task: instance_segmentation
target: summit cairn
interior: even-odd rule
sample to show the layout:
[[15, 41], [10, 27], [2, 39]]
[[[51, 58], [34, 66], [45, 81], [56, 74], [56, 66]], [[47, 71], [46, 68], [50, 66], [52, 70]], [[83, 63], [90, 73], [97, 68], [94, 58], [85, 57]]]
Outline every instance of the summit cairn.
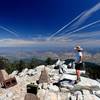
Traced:
[[50, 81], [48, 73], [46, 69], [44, 68], [41, 72], [41, 74], [38, 82], [41, 83], [49, 83]]

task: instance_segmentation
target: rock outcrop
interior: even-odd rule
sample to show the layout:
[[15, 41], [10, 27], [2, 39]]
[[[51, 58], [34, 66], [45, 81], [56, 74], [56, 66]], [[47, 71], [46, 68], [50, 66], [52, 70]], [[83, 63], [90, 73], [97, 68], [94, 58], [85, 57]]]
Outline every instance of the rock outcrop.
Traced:
[[[89, 78], [83, 77], [81, 75], [81, 82], [77, 83], [79, 84], [74, 84], [76, 77], [75, 73], [75, 69], [65, 69], [67, 70], [66, 73], [59, 74], [59, 69], [54, 69], [54, 68], [56, 65], [59, 66], [59, 63], [61, 67], [64, 63], [59, 61], [55, 64], [53, 65], [43, 66], [45, 65], [38, 66], [34, 69], [25, 69], [20, 73], [18, 73], [18, 71], [11, 72], [13, 73], [8, 76], [12, 77], [16, 77], [17, 82], [18, 84], [10, 88], [4, 89], [5, 88], [0, 88], [0, 100], [27, 100], [27, 97], [28, 99], [30, 95], [33, 99], [32, 100], [40, 100], [100, 100], [100, 83], [97, 81]], [[36, 96], [33, 94], [34, 95], [27, 94], [27, 84], [31, 84], [29, 83], [34, 83], [36, 85], [38, 85], [38, 92]], [[43, 78], [41, 78], [42, 76], [41, 71], [45, 70], [43, 69], [45, 68], [45, 69], [46, 78], [44, 74], [43, 73]], [[41, 80], [39, 79], [43, 79], [47, 81], [41, 81], [37, 84], [37, 81]], [[81, 73], [84, 74], [85, 74], [85, 72]]]

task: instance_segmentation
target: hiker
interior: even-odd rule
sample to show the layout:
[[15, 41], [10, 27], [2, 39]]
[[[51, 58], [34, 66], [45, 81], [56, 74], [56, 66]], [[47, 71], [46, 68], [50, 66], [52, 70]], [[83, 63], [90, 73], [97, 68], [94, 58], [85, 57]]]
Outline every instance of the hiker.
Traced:
[[76, 75], [77, 75], [76, 83], [79, 83], [77, 82], [81, 81], [80, 76], [80, 68], [81, 68], [83, 64], [82, 65], [83, 53], [82, 55], [83, 48], [79, 47], [81, 46], [76, 46], [74, 49], [76, 53], [75, 62]]

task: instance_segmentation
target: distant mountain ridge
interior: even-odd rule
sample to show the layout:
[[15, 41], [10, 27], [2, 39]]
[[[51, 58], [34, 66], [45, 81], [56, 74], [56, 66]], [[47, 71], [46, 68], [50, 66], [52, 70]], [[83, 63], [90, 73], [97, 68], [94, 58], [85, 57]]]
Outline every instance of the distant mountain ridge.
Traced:
[[[0, 56], [6, 57], [7, 58], [12, 61], [15, 60], [25, 59], [29, 59], [33, 58], [45, 60], [46, 59], [49, 57], [53, 59], [59, 59], [59, 58], [64, 60], [67, 59], [74, 59], [74, 51], [69, 49], [70, 50], [64, 51], [62, 50], [58, 52], [58, 51], [53, 52], [55, 51], [39, 51], [25, 50], [17, 50], [19, 51], [15, 50], [12, 51], [12, 48], [11, 51], [9, 51], [7, 49], [4, 51], [0, 51]], [[95, 63], [100, 63], [100, 53], [98, 49], [98, 52], [93, 53], [84, 51], [84, 53], [83, 51], [85, 58], [84, 56], [85, 61], [91, 61]], [[10, 48], [8, 49], [10, 50]]]

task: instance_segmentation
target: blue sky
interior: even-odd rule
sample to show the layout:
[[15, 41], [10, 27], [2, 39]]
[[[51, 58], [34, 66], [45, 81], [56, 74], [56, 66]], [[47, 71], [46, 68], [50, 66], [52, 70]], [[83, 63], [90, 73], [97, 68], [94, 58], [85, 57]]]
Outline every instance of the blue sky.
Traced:
[[[44, 43], [44, 37], [48, 38], [54, 34], [59, 30], [65, 25], [75, 18], [77, 16], [84, 11], [86, 11], [93, 8], [96, 4], [100, 3], [100, 0], [0, 0], [0, 46], [20, 46], [36, 45], [38, 44], [39, 46], [42, 42], [42, 45], [47, 45], [50, 43], [53, 45], [61, 45], [63, 44], [65, 46], [67, 42], [73, 43], [74, 40], [76, 40], [76, 43], [80, 43], [80, 41], [77, 41], [77, 30], [71, 37], [70, 35], [70, 39], [68, 38], [66, 42], [64, 38], [63, 40], [62, 38], [61, 41], [46, 41], [46, 39]], [[76, 26], [77, 29], [84, 26], [85, 25], [89, 24], [98, 20], [100, 20], [100, 9], [98, 9], [98, 10], [89, 15], [88, 13], [92, 12], [91, 11], [83, 15], [80, 17], [84, 16], [83, 17], [88, 15], [88, 18], [85, 20], [81, 19], [84, 21], [77, 27]], [[82, 38], [82, 36], [87, 40], [88, 40], [86, 35], [85, 37], [83, 36], [85, 35], [80, 33], [83, 32], [87, 34], [87, 32], [92, 32], [93, 37], [95, 33], [97, 33], [99, 34], [95, 35], [97, 42], [100, 40], [96, 38], [99, 37], [100, 37], [100, 23], [98, 23], [94, 26], [92, 26], [89, 28], [84, 29], [79, 31]], [[68, 36], [67, 35], [68, 31], [67, 33], [68, 28], [67, 28], [66, 28], [56, 35], [53, 37], [57, 36], [56, 37], [60, 36], [60, 34], [63, 34], [65, 39]], [[70, 29], [77, 25], [78, 19], [80, 23], [80, 21], [78, 18], [75, 25], [70, 27], [69, 28]], [[73, 29], [70, 32], [75, 30]], [[93, 41], [94, 37], [93, 38], [91, 41]], [[83, 43], [85, 45], [84, 41]], [[82, 39], [81, 42], [82, 44]], [[76, 37], [75, 35], [76, 33]]]

